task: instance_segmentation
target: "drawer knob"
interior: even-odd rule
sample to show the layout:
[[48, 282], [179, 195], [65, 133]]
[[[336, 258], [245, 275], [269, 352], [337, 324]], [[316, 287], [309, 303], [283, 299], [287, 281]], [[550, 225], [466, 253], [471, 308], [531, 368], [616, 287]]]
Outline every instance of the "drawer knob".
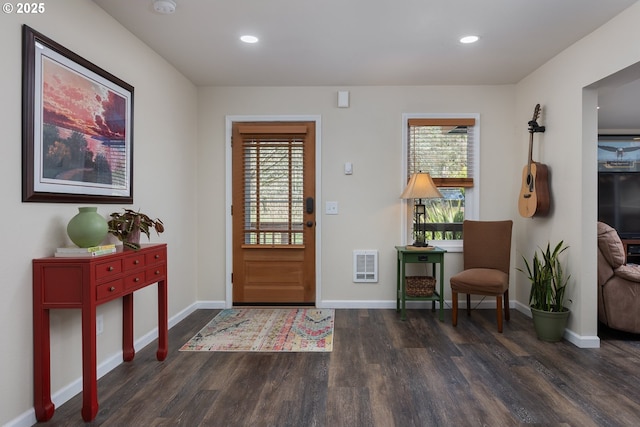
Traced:
[[114, 267], [113, 266], [109, 266], [107, 270], [109, 271], [113, 271], [114, 269]]
[[137, 276], [134, 280], [134, 282], [139, 282], [140, 280], [139, 276], [138, 278]]
[[159, 275], [160, 273], [159, 269], [158, 271], [157, 269], [155, 272], [156, 275]]
[[112, 292], [116, 290], [116, 288], [112, 286], [109, 288], [110, 293], [111, 292]]
[[160, 257], [159, 253], [158, 255], [157, 253], [155, 256], [155, 259], [159, 259]]
[[139, 264], [140, 261], [137, 259], [135, 261], [134, 259], [134, 264], [137, 264], [135, 265]]

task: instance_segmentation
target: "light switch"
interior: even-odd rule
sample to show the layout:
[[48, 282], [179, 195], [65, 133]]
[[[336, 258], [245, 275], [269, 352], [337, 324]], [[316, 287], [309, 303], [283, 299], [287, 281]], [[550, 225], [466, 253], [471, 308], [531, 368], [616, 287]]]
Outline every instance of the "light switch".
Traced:
[[337, 215], [338, 213], [338, 202], [336, 201], [327, 201], [326, 204], [325, 209], [325, 213], [328, 215]]
[[345, 175], [349, 175], [353, 174], [353, 166], [352, 162], [346, 162], [344, 166], [344, 171]]

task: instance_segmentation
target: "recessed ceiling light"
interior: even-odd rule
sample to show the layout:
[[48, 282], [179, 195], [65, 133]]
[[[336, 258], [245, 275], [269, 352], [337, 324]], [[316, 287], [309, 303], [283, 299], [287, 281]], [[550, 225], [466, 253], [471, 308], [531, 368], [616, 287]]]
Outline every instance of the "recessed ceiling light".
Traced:
[[460, 41], [461, 43], [466, 44], [474, 43], [478, 41], [479, 39], [479, 37], [474, 35], [469, 35], [471, 36], [466, 36], [461, 38]]
[[255, 36], [249, 35], [244, 35], [240, 37], [240, 40], [246, 43], [251, 43], [249, 44], [256, 43], [260, 40]]

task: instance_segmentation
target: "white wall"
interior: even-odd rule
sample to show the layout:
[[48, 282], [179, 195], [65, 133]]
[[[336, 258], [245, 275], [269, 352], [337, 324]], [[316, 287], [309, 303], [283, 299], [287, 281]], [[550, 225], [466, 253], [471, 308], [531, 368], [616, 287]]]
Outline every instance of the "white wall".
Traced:
[[[171, 317], [196, 301], [196, 224], [197, 216], [196, 185], [197, 89], [165, 61], [125, 30], [91, 1], [67, 0], [62, 2], [46, 2], [46, 12], [40, 16], [2, 13], [0, 28], [0, 94], [0, 118], [3, 147], [0, 194], [3, 247], [0, 259], [2, 275], [2, 297], [0, 301], [0, 320], [3, 343], [0, 357], [0, 426], [33, 410], [32, 315], [31, 259], [51, 255], [56, 247], [67, 244], [66, 224], [77, 212], [78, 204], [21, 203], [21, 27], [24, 23], [122, 79], [135, 87], [134, 148], [134, 204], [129, 206], [163, 219], [168, 230], [159, 237], [152, 234], [152, 242], [168, 242], [169, 272], [169, 313]], [[81, 376], [80, 348], [81, 344], [79, 310], [53, 310], [51, 317], [52, 392], [56, 392]], [[99, 363], [121, 351], [121, 304], [115, 300], [97, 309], [105, 318], [105, 332], [98, 337]], [[152, 331], [157, 325], [155, 286], [135, 294], [135, 340]], [[120, 205], [98, 205], [98, 211], [105, 216], [124, 207]]]
[[[199, 90], [199, 158], [200, 202], [202, 238], [199, 256], [199, 295], [202, 300], [225, 301], [224, 287], [219, 276], [210, 273], [223, 271], [226, 254], [224, 244], [218, 237], [224, 234], [225, 226], [224, 192], [225, 184], [225, 115], [318, 115], [322, 117], [321, 140], [321, 192], [318, 196], [318, 221], [321, 231], [321, 303], [336, 306], [379, 306], [395, 304], [396, 268], [394, 246], [402, 243], [400, 194], [404, 186], [402, 175], [402, 113], [479, 113], [481, 126], [480, 216], [484, 219], [515, 218], [521, 169], [526, 157], [513, 161], [526, 141], [517, 141], [513, 123], [517, 121], [512, 108], [515, 102], [515, 86], [348, 87], [267, 87], [203, 88]], [[352, 283], [352, 251], [357, 249], [377, 249], [379, 253], [379, 284]], [[460, 253], [446, 255], [446, 277], [460, 269]], [[350, 108], [337, 108], [337, 90], [350, 90]], [[339, 215], [323, 214], [325, 201], [338, 201]], [[354, 175], [344, 175], [343, 168], [346, 161], [353, 162]]]
[[[636, 4], [550, 61], [517, 85], [517, 105], [515, 109], [519, 117], [528, 117], [537, 102], [545, 106], [543, 123], [548, 128], [535, 142], [534, 158], [548, 165], [551, 171], [553, 209], [548, 219], [519, 219], [516, 225], [517, 252], [531, 256], [537, 246], [544, 247], [549, 240], [553, 243], [563, 239], [570, 247], [568, 261], [572, 278], [568, 295], [573, 303], [568, 328], [586, 340], [597, 335], [597, 308], [596, 290], [597, 256], [596, 247], [597, 193], [597, 89], [583, 89], [604, 78], [640, 61], [640, 52], [637, 45], [640, 33], [637, 23], [640, 18], [640, 3]], [[516, 284], [518, 301], [527, 302], [529, 286], [522, 275], [518, 275]], [[524, 126], [519, 139], [527, 138]], [[522, 159], [527, 154], [522, 146]]]

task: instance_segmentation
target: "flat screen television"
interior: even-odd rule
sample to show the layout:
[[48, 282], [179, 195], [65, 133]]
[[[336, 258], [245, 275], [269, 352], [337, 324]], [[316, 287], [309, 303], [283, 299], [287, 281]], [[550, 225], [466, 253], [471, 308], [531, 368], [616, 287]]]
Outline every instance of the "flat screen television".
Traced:
[[598, 172], [598, 220], [606, 223], [616, 229], [621, 238], [626, 239], [640, 239], [640, 172]]

